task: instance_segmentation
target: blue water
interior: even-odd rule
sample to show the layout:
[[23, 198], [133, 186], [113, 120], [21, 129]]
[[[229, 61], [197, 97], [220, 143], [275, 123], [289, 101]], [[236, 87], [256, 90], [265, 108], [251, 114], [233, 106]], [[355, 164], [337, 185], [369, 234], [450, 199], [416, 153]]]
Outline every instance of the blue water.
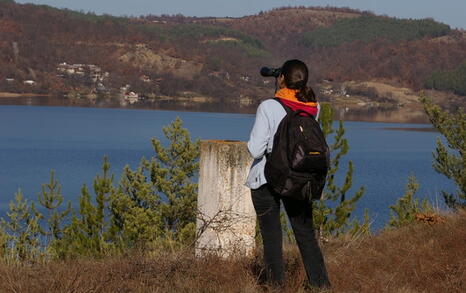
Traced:
[[[48, 182], [50, 170], [55, 170], [56, 177], [63, 186], [62, 191], [64, 196], [75, 204], [83, 182], [92, 187], [92, 179], [99, 172], [103, 156], [108, 155], [112, 172], [119, 178], [122, 168], [127, 164], [135, 168], [142, 156], [148, 157], [154, 154], [149, 139], [155, 136], [165, 143], [161, 127], [167, 125], [178, 116], [182, 118], [184, 125], [190, 131], [192, 138], [213, 139], [247, 140], [255, 117], [248, 114], [225, 114], [194, 112], [56, 107], [0, 106], [0, 216], [4, 215], [15, 192], [20, 188], [27, 198], [36, 199], [42, 183]], [[346, 136], [349, 140], [350, 150], [347, 158], [353, 161], [355, 170], [353, 182], [355, 187], [365, 186], [366, 192], [359, 204], [355, 216], [360, 217], [365, 208], [369, 209], [374, 229], [379, 229], [385, 224], [389, 216], [389, 205], [394, 204], [397, 198], [403, 194], [409, 174], [415, 174], [422, 186], [417, 196], [430, 199], [435, 205], [442, 205], [440, 190], [454, 191], [453, 185], [445, 178], [432, 169], [432, 152], [435, 148], [435, 141], [439, 134], [431, 132], [388, 130], [383, 128], [398, 127], [423, 128], [429, 125], [383, 123], [345, 122]]]

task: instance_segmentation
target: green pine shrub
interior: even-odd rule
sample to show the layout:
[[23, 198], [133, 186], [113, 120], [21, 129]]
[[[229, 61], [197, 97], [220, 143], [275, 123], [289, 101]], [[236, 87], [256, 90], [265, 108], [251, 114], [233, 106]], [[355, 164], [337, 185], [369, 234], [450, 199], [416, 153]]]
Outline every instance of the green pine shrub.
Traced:
[[43, 213], [43, 226], [46, 226], [41, 230], [41, 234], [45, 237], [44, 244], [49, 253], [54, 256], [58, 255], [61, 248], [60, 241], [63, 238], [65, 226], [65, 221], [69, 220], [69, 216], [71, 212], [71, 202], [68, 203], [66, 208], [62, 208], [64, 198], [61, 192], [61, 186], [55, 178], [55, 173], [51, 170], [50, 177], [50, 181], [47, 183], [42, 185], [41, 192], [38, 196], [38, 201], [41, 207], [46, 210]]
[[449, 193], [442, 190], [442, 194], [448, 207], [455, 209], [466, 207], [466, 114], [462, 108], [458, 109], [455, 113], [451, 113], [442, 109], [431, 101], [424, 98], [420, 99], [424, 106], [424, 109], [428, 116], [432, 124], [443, 136], [447, 144], [446, 146], [439, 137], [437, 141], [437, 146], [433, 156], [434, 160], [433, 167], [438, 173], [442, 174], [454, 182], [457, 188], [456, 193]]
[[432, 206], [428, 203], [427, 198], [421, 201], [417, 198], [414, 197], [419, 188], [419, 184], [416, 179], [414, 175], [408, 176], [408, 182], [406, 187], [406, 191], [404, 195], [398, 199], [395, 205], [390, 206], [390, 217], [389, 221], [388, 226], [398, 228], [410, 224], [415, 221], [416, 214], [424, 214], [433, 212]]
[[0, 248], [3, 254], [3, 258], [8, 262], [31, 262], [40, 258], [44, 254], [41, 248], [40, 237], [41, 230], [40, 223], [42, 216], [35, 207], [34, 203], [27, 199], [25, 199], [20, 189], [15, 195], [14, 201], [11, 201], [9, 205], [9, 210], [7, 213], [7, 219], [0, 219]]
[[160, 212], [158, 209], [161, 200], [159, 196], [155, 191], [152, 181], [148, 180], [145, 174], [148, 170], [140, 166], [134, 171], [126, 165], [118, 187], [114, 191], [111, 196], [111, 202], [110, 206], [112, 217], [111, 219], [112, 223], [111, 233], [113, 241], [121, 248], [138, 246], [155, 241], [162, 233], [161, 229], [162, 223]]
[[164, 134], [169, 141], [169, 145], [165, 148], [157, 138], [151, 139], [155, 154], [150, 160], [143, 158], [135, 171], [126, 166], [119, 186], [112, 195], [111, 206], [113, 218], [114, 235], [127, 246], [150, 244], [176, 246], [180, 244], [188, 245], [194, 243], [196, 228], [197, 183], [192, 180], [198, 173], [199, 141], [192, 141], [187, 129], [183, 128], [181, 119], [177, 118], [171, 125], [163, 128]]
[[369, 225], [369, 217], [367, 211], [363, 222], [361, 224], [358, 220], [350, 219], [351, 215], [355, 208], [357, 203], [364, 194], [364, 187], [360, 187], [351, 197], [348, 193], [352, 186], [353, 170], [353, 165], [351, 161], [348, 162], [348, 167], [344, 178], [344, 182], [342, 186], [338, 186], [335, 180], [340, 167], [341, 159], [349, 152], [349, 145], [347, 139], [344, 137], [345, 131], [342, 120], [339, 122], [339, 126], [336, 132], [333, 128], [333, 111], [329, 105], [323, 105], [320, 114], [319, 119], [323, 132], [329, 142], [330, 134], [334, 133], [333, 144], [329, 145], [332, 154], [331, 165], [327, 178], [326, 186], [321, 200], [313, 202], [313, 209], [314, 225], [319, 231], [320, 235], [326, 237], [331, 235], [336, 236], [349, 232], [353, 235], [370, 232]]
[[111, 216], [109, 206], [110, 196], [113, 190], [113, 175], [109, 174], [110, 165], [106, 156], [104, 158], [102, 169], [102, 175], [98, 175], [94, 178], [93, 185], [93, 196], [86, 185], [82, 185], [79, 201], [79, 211], [73, 210], [71, 221], [64, 229], [63, 236], [59, 241], [57, 250], [60, 257], [87, 256], [99, 256], [113, 253], [114, 249], [114, 244], [110, 239], [109, 235], [110, 225], [108, 218]]

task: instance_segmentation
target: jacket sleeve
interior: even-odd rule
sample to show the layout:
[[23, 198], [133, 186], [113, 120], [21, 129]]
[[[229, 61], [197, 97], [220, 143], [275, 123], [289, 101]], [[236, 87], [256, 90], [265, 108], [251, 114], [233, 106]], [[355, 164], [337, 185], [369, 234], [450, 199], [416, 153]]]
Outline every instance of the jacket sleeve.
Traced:
[[248, 149], [251, 155], [255, 159], [260, 159], [265, 154], [270, 136], [270, 126], [268, 118], [265, 113], [264, 109], [264, 105], [263, 103], [258, 106], [256, 115], [255, 122], [250, 135], [250, 138], [247, 144]]

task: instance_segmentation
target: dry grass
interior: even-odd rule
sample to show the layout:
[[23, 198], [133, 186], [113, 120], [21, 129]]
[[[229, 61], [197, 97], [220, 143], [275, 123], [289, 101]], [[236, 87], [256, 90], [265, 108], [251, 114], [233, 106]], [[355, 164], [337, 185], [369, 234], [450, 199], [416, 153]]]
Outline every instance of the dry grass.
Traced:
[[396, 230], [386, 231], [377, 236], [370, 237], [358, 241], [350, 242], [347, 246], [335, 244], [330, 245], [326, 248], [329, 271], [336, 292], [463, 292], [466, 287], [466, 212], [459, 215], [447, 217], [446, 221], [431, 225], [426, 223], [421, 223]]
[[[261, 282], [261, 272], [263, 267], [258, 257], [224, 260], [214, 257], [196, 259], [189, 253], [171, 253], [159, 252], [154, 257], [147, 257], [135, 255], [123, 257], [99, 260], [83, 260], [24, 266], [10, 266], [0, 264], [0, 292], [191, 292], [274, 292]], [[466, 286], [466, 213], [456, 216], [447, 217], [446, 221], [432, 225], [421, 223], [397, 230], [386, 231], [378, 235], [349, 241], [343, 239], [331, 241], [324, 248], [330, 277], [335, 292], [462, 292]], [[304, 274], [299, 256], [295, 248], [286, 250], [287, 268], [287, 284], [280, 292], [303, 292]]]

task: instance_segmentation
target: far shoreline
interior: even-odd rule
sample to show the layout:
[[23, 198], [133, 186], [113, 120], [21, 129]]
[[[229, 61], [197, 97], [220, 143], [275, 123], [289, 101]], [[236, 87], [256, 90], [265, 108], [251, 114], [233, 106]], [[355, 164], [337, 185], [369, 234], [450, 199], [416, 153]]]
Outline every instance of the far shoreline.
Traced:
[[[185, 101], [166, 100], [150, 101], [144, 101], [140, 103], [128, 104], [130, 103], [121, 104], [117, 101], [113, 100], [108, 100], [102, 103], [97, 103], [93, 100], [85, 99], [68, 99], [49, 94], [21, 94], [4, 92], [0, 92], [0, 105], [9, 106], [35, 106], [89, 108], [103, 108], [112, 109], [168, 111], [193, 112], [218, 113], [241, 114], [255, 115], [257, 105], [253, 104], [247, 105], [235, 104], [225, 105], [225, 103], [218, 103], [194, 101], [189, 102]], [[340, 105], [335, 105], [334, 120], [361, 122], [408, 124], [430, 124], [427, 116], [419, 109], [409, 109], [403, 108], [396, 110], [392, 110], [372, 108], [354, 108], [349, 110], [341, 107]]]
[[4, 92], [0, 92], [0, 98], [11, 98], [30, 97], [48, 97], [53, 96], [50, 94], [45, 94], [27, 93], [22, 93]]

